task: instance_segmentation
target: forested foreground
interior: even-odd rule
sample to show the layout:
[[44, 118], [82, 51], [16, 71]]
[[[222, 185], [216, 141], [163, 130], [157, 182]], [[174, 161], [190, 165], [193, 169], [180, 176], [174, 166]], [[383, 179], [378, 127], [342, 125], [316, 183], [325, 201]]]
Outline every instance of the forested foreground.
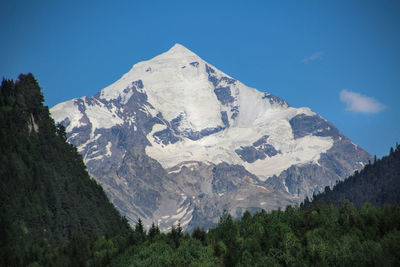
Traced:
[[261, 212], [252, 215], [246, 211], [240, 220], [233, 220], [229, 214], [224, 213], [217, 227], [206, 232], [198, 229], [190, 235], [183, 233], [178, 225], [167, 234], [161, 233], [155, 225], [147, 233], [140, 222], [128, 235], [109, 239], [102, 237], [96, 240], [88, 240], [77, 238], [59, 248], [37, 249], [30, 254], [41, 265], [66, 266], [227, 266], [400, 266], [400, 208], [397, 204], [379, 208], [366, 203], [358, 210], [347, 201], [340, 209], [321, 202], [304, 209], [288, 207], [283, 211]]
[[[76, 148], [66, 142], [65, 128], [55, 126], [47, 107], [43, 106], [43, 96], [33, 75], [19, 75], [18, 81], [3, 80], [0, 90], [0, 266], [400, 266], [400, 208], [398, 204], [400, 165], [400, 147], [391, 150], [390, 155], [369, 165], [348, 182], [339, 183], [333, 190], [328, 189], [319, 197], [298, 207], [287, 207], [284, 211], [260, 212], [253, 215], [246, 211], [240, 220], [235, 220], [227, 213], [223, 214], [217, 227], [206, 232], [198, 228], [191, 234], [183, 233], [179, 225], [167, 233], [161, 233], [155, 224], [147, 232], [140, 220], [133, 229], [129, 228], [126, 219], [122, 218], [107, 198], [103, 190], [87, 173], [81, 157]], [[378, 205], [359, 204], [369, 200]], [[351, 199], [357, 207], [344, 199]], [[334, 204], [327, 204], [317, 199], [324, 200]]]

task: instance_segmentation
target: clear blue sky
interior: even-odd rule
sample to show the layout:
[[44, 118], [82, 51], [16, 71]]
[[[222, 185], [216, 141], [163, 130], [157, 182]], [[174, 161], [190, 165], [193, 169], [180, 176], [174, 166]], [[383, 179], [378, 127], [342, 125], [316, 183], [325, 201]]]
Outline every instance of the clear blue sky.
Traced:
[[372, 154], [383, 157], [400, 138], [400, 1], [237, 1], [46, 1], [2, 0], [0, 4], [0, 76], [15, 79], [19, 73], [33, 72], [43, 89], [47, 105], [51, 107], [60, 102], [86, 95], [90, 96], [117, 80], [137, 62], [149, 59], [167, 50], [176, 43], [182, 44], [224, 72], [249, 86], [280, 96], [296, 107], [307, 106], [337, 126], [341, 132]]

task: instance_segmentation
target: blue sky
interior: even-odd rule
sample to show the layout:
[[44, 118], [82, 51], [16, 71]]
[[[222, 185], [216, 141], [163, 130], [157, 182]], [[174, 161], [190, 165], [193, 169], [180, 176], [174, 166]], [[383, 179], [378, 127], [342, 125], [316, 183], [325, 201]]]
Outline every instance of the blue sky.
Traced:
[[149, 59], [167, 50], [176, 43], [182, 44], [224, 72], [250, 86], [282, 97], [295, 107], [307, 106], [337, 126], [341, 132], [373, 155], [382, 156], [388, 153], [390, 147], [400, 140], [400, 1], [236, 1], [46, 1], [2, 0], [0, 4], [0, 32], [2, 37], [0, 43], [0, 76], [15, 79], [19, 73], [33, 72], [43, 89], [47, 104], [51, 107], [60, 102], [86, 95], [92, 95], [117, 80], [137, 62]]

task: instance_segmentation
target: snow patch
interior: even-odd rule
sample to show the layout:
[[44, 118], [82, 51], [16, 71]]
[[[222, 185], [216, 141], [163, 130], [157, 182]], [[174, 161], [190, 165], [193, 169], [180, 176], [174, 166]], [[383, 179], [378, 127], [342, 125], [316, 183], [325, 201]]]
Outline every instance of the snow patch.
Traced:
[[183, 227], [186, 226], [192, 219], [193, 218], [192, 213], [193, 213], [193, 209], [191, 209], [186, 216], [187, 216], [187, 219], [186, 220], [182, 220], [180, 223], [182, 228]]
[[106, 146], [106, 152], [105, 156], [110, 157], [112, 154], [111, 149], [112, 143], [110, 142], [108, 142]]
[[187, 206], [179, 212], [178, 213], [179, 208], [177, 211], [177, 214], [170, 217], [170, 219], [177, 220], [181, 219], [186, 213], [187, 209], [188, 211], [189, 206]]
[[119, 124], [123, 124], [124, 121], [115, 113], [116, 109], [111, 109], [111, 110], [106, 108], [103, 103], [97, 101], [96, 105], [87, 105], [86, 108], [85, 112], [91, 123], [92, 124], [91, 137], [93, 137], [96, 129], [105, 128], [110, 128], [114, 126]]
[[197, 167], [199, 166], [199, 164], [198, 162], [194, 162], [188, 161], [190, 162], [183, 162], [179, 164], [178, 165], [173, 167], [168, 170], [167, 170], [169, 174], [176, 173], [182, 172], [181, 171], [183, 167], [190, 168], [191, 172], [192, 171]]
[[58, 104], [51, 109], [51, 115], [56, 122], [59, 123], [67, 119], [68, 119], [70, 123], [66, 128], [66, 132], [70, 132], [74, 129], [85, 125], [87, 125], [80, 120], [83, 118], [83, 115], [79, 109], [76, 103], [75, 102], [80, 98], [76, 98], [76, 99], [69, 100], [69, 101]]
[[98, 155], [98, 156], [90, 158], [86, 158], [84, 162], [86, 163], [84, 164], [86, 164], [91, 161], [96, 160], [102, 160], [104, 156], [102, 155]]
[[287, 192], [289, 193], [289, 190], [286, 184], [286, 180], [284, 178], [283, 180], [283, 184], [286, 191]]

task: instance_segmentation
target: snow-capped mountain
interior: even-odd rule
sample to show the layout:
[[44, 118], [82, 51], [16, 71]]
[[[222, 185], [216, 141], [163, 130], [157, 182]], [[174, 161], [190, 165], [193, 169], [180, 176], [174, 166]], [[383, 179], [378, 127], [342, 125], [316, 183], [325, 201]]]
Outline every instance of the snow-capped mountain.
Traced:
[[370, 159], [370, 155], [346, 138], [331, 124], [308, 108], [294, 108], [279, 97], [253, 89], [228, 76], [181, 45], [176, 44], [168, 51], [147, 61], [135, 64], [129, 72], [94, 96], [77, 98], [57, 105], [50, 110], [56, 122], [66, 126], [69, 142], [77, 146], [92, 176], [101, 183], [112, 201], [124, 216], [134, 223], [139, 216], [148, 224], [155, 222], [165, 229], [180, 222], [183, 227], [189, 230], [196, 226], [206, 227], [216, 222], [224, 208], [238, 216], [246, 209], [271, 209], [297, 202], [361, 168]]

